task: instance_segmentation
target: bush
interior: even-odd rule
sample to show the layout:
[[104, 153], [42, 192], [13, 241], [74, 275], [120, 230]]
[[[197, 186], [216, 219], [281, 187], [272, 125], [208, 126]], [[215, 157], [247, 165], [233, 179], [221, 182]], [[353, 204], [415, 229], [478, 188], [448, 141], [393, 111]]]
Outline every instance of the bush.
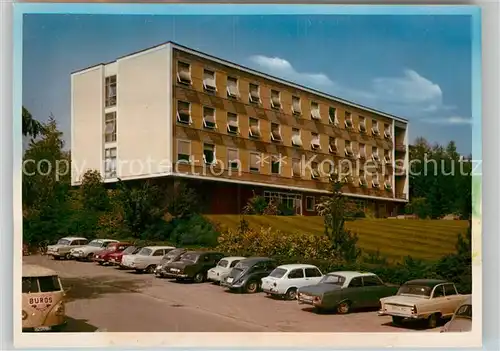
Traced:
[[217, 244], [218, 232], [214, 225], [200, 215], [194, 215], [188, 219], [175, 219], [171, 222], [173, 227], [170, 237], [171, 241], [180, 246], [192, 246], [190, 245], [209, 247], [215, 247]]
[[282, 259], [291, 260], [299, 257], [303, 259], [333, 259], [332, 255], [331, 244], [328, 238], [306, 233], [284, 233], [267, 228], [253, 229], [246, 228], [235, 230], [229, 230], [222, 232], [218, 239], [218, 250], [231, 254], [247, 256], [281, 257]]

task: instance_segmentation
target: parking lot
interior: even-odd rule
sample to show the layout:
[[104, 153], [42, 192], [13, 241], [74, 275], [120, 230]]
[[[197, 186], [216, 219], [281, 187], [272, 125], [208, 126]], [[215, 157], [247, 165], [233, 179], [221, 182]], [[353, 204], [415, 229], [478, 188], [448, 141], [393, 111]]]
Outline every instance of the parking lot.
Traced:
[[[160, 279], [148, 274], [139, 274], [132, 271], [124, 271], [114, 267], [105, 267], [88, 262], [66, 261], [55, 261], [47, 256], [28, 256], [23, 258], [25, 263], [38, 264], [56, 270], [60, 275], [64, 288], [68, 289], [66, 311], [68, 318], [68, 324], [64, 331], [74, 332], [265, 332], [403, 332], [416, 331], [415, 326], [397, 327], [393, 326], [390, 317], [378, 317], [376, 311], [355, 311], [347, 315], [325, 314], [317, 314], [293, 301], [286, 301], [267, 297], [262, 293], [252, 295], [231, 293], [220, 287], [209, 283], [196, 284], [188, 283], [179, 283], [166, 279]], [[428, 331], [439, 331], [438, 328]]]

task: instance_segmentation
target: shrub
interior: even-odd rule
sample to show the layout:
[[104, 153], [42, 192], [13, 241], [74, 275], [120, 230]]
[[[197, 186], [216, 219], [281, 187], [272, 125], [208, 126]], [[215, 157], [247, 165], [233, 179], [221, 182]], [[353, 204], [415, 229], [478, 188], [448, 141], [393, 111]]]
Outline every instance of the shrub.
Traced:
[[256, 195], [254, 194], [252, 198], [250, 198], [248, 202], [245, 206], [243, 210], [244, 214], [251, 214], [262, 215], [268, 206], [268, 202], [266, 200], [263, 196]]
[[279, 257], [283, 259], [292, 260], [292, 258], [311, 259], [332, 259], [331, 243], [328, 238], [306, 233], [284, 233], [267, 228], [254, 229], [244, 228], [237, 230], [231, 230], [223, 231], [218, 239], [218, 250], [231, 254], [247, 256], [256, 256]]
[[173, 229], [170, 236], [171, 241], [180, 246], [190, 246], [192, 245], [208, 247], [215, 247], [217, 244], [217, 239], [219, 235], [217, 229], [210, 222], [200, 215], [194, 215], [187, 219], [175, 219], [172, 221]]

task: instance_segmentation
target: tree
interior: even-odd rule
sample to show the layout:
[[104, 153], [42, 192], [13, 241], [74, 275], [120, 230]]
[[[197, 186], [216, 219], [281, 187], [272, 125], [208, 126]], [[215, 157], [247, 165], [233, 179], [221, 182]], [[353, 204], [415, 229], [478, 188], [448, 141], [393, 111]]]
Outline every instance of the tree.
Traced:
[[158, 222], [163, 221], [163, 216], [165, 215], [166, 209], [162, 203], [162, 198], [160, 190], [157, 186], [152, 185], [147, 181], [143, 183], [142, 187], [133, 187], [119, 180], [117, 186], [119, 192], [117, 198], [123, 214], [123, 219], [124, 223], [133, 236], [138, 238], [142, 236], [147, 229], [158, 224]]
[[108, 210], [110, 206], [110, 202], [106, 188], [104, 186], [100, 172], [96, 170], [88, 170], [83, 176], [82, 182], [80, 188], [79, 186], [79, 191], [83, 207], [88, 210], [95, 211], [103, 211]]
[[173, 184], [173, 188], [168, 191], [167, 200], [167, 205], [166, 205], [168, 213], [175, 218], [181, 219], [190, 217], [200, 212], [200, 205], [198, 200], [198, 196], [194, 189], [190, 188], [183, 182], [177, 182], [177, 181]]
[[324, 218], [324, 233], [330, 240], [332, 244], [332, 250], [346, 261], [349, 262], [355, 261], [361, 254], [361, 250], [357, 248], [358, 236], [345, 228], [346, 210], [346, 199], [341, 190], [345, 183], [341, 179], [335, 174], [330, 177], [331, 195], [322, 197], [320, 201], [316, 206], [317, 213]]
[[23, 136], [30, 136], [35, 139], [38, 135], [42, 133], [44, 127], [40, 122], [33, 118], [30, 112], [23, 106], [22, 109], [22, 130]]

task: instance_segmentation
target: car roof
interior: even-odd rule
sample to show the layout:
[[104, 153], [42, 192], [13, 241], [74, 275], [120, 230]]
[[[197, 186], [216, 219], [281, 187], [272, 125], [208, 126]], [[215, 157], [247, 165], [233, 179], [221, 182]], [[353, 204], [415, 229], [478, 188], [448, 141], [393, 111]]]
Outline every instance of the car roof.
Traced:
[[142, 248], [157, 249], [175, 249], [175, 247], [171, 246], [146, 246]]
[[345, 277], [347, 279], [351, 279], [356, 277], [375, 276], [377, 275], [375, 274], [370, 272], [350, 271], [336, 271], [334, 272], [330, 272], [327, 274], [333, 274]]
[[259, 262], [264, 261], [272, 261], [274, 260], [268, 257], [249, 257], [239, 262], [251, 263], [250, 264]]
[[57, 277], [58, 273], [57, 272], [53, 270], [39, 265], [27, 264], [23, 264], [22, 273], [23, 277], [35, 277], [52, 276], [56, 275]]
[[230, 261], [237, 260], [241, 260], [246, 259], [246, 257], [234, 256], [226, 256], [228, 257], [224, 257], [220, 260], [232, 260]]
[[436, 279], [414, 279], [416, 280], [412, 280], [408, 281], [402, 285], [418, 285], [430, 287], [433, 287], [439, 284], [448, 283], [446, 280]]
[[59, 240], [65, 239], [66, 240], [88, 240], [87, 238], [81, 237], [64, 237], [60, 239]]
[[317, 268], [316, 266], [309, 264], [284, 264], [286, 265], [281, 265], [276, 268], [280, 268], [288, 270], [300, 268]]

